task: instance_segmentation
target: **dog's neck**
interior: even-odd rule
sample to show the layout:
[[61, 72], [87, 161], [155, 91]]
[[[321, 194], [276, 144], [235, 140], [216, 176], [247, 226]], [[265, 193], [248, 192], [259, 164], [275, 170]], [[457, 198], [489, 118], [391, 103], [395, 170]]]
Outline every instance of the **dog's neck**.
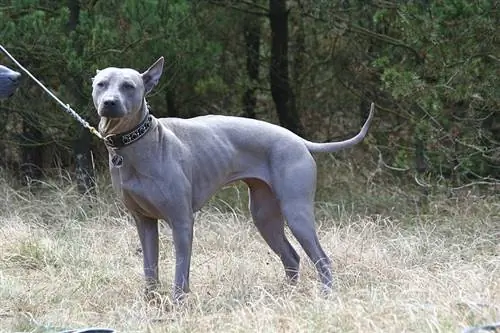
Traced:
[[102, 136], [105, 137], [109, 135], [115, 135], [128, 132], [135, 128], [139, 123], [141, 123], [149, 113], [149, 109], [145, 98], [139, 111], [129, 115], [123, 117], [117, 118], [113, 118], [101, 117], [99, 124], [99, 131]]

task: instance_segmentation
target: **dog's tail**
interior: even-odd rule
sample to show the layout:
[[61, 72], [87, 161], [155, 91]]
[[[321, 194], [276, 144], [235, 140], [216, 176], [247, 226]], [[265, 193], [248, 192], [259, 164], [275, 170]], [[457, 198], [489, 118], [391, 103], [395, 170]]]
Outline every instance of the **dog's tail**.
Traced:
[[343, 149], [348, 148], [362, 141], [366, 135], [374, 114], [374, 103], [371, 103], [369, 115], [362, 128], [359, 133], [355, 136], [351, 138], [344, 141], [324, 143], [318, 143], [312, 142], [305, 140], [306, 145], [310, 152], [335, 152]]

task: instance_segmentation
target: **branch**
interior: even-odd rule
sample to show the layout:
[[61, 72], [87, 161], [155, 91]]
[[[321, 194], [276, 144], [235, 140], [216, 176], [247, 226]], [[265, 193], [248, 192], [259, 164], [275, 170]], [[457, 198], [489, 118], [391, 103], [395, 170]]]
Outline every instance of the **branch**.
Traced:
[[136, 47], [145, 43], [163, 38], [162, 36], [158, 35], [146, 38], [140, 38], [136, 40], [134, 40], [128, 44], [119, 49], [110, 48], [106, 49], [98, 50], [94, 50], [94, 52], [88, 54], [88, 58], [98, 58], [99, 55], [102, 55], [108, 53], [114, 53], [121, 54], [125, 52], [133, 47]]
[[[209, 0], [208, 2], [214, 5], [221, 7], [228, 8], [241, 12], [251, 15], [263, 17], [268, 17], [269, 13], [267, 9], [262, 6], [257, 6], [255, 3], [255, 7], [256, 7], [260, 9], [264, 8], [266, 10], [264, 11], [255, 11], [242, 8], [235, 6], [231, 4], [223, 4], [216, 0]], [[241, 1], [244, 3], [248, 4], [248, 1]]]
[[[363, 36], [372, 38], [388, 43], [388, 44], [406, 49], [413, 53], [417, 62], [421, 62], [422, 58], [418, 52], [413, 48], [402, 41], [392, 37], [382, 34], [375, 32], [352, 23], [347, 19], [341, 17], [337, 15], [333, 15], [332, 21], [337, 28], [344, 30], [347, 32], [357, 33]], [[302, 12], [302, 16], [311, 18], [325, 23], [329, 23], [327, 20], [317, 17], [310, 13]], [[340, 25], [337, 21], [342, 23], [345, 25]]]
[[375, 150], [377, 150], [378, 154], [378, 164], [381, 165], [390, 170], [402, 172], [406, 172], [411, 170], [411, 167], [401, 168], [391, 166], [387, 164], [386, 163], [383, 159], [382, 153], [378, 147], [374, 145]]
[[[479, 181], [470, 183], [457, 187], [450, 188], [450, 191], [455, 191], [468, 187], [476, 185], [498, 186], [500, 186], [500, 181], [494, 179], [490, 179], [493, 181]], [[487, 179], [489, 178], [484, 178]]]
[[239, 2], [258, 9], [262, 10], [263, 12], [267, 12], [270, 10], [266, 7], [258, 4], [257, 3], [246, 0], [240, 0]]
[[475, 54], [464, 60], [460, 61], [447, 65], [445, 66], [448, 68], [458, 66], [458, 65], [462, 65], [471, 61], [472, 59], [477, 58], [487, 58], [497, 62], [500, 62], [500, 58], [497, 57], [492, 54], [478, 53], [480, 54]]
[[414, 179], [415, 181], [417, 185], [418, 185], [425, 188], [430, 188], [433, 186], [431, 185], [430, 185], [418, 179], [417, 175], [415, 172]]

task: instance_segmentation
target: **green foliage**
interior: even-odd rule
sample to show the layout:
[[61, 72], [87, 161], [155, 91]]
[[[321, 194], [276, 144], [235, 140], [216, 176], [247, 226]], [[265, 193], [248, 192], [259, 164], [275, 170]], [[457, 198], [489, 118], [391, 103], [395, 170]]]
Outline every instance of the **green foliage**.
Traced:
[[[358, 129], [360, 117], [364, 120], [363, 103], [374, 99], [382, 110], [377, 113], [377, 124], [371, 131], [370, 143], [378, 146], [388, 164], [405, 168], [415, 168], [416, 144], [423, 144], [425, 161], [430, 173], [463, 181], [473, 177], [499, 177], [500, 107], [499, 57], [500, 49], [498, 29], [499, 13], [493, 0], [468, 1], [462, 0], [385, 2], [304, 0], [289, 2], [289, 56], [291, 79], [301, 119], [309, 139], [323, 141], [344, 137]], [[68, 103], [93, 124], [98, 121], [91, 101], [91, 79], [97, 69], [109, 66], [131, 67], [143, 70], [162, 55], [166, 60], [164, 75], [159, 85], [149, 98], [155, 115], [188, 117], [211, 112], [240, 115], [243, 94], [249, 86], [257, 91], [257, 115], [264, 120], [276, 121], [269, 86], [270, 27], [266, 15], [267, 2], [259, 0], [241, 3], [232, 1], [147, 0], [50, 2], [39, 0], [12, 0], [9, 5], [0, 5], [0, 30], [3, 45], [64, 101]], [[7, 159], [19, 159], [18, 137], [22, 123], [37, 127], [43, 134], [33, 145], [40, 146], [46, 159], [59, 159], [58, 166], [70, 167], [72, 163], [71, 148], [80, 126], [27, 78], [14, 98], [1, 105], [0, 123], [4, 130], [0, 137], [0, 149], [9, 151]], [[251, 83], [247, 76], [243, 18], [261, 21], [260, 78]], [[71, 22], [71, 4], [80, 3], [78, 22]], [[101, 143], [93, 142], [92, 150], [103, 151]], [[1, 56], [2, 63], [10, 64]]]
[[396, 37], [411, 49], [413, 53], [397, 48], [385, 48], [371, 64], [379, 70], [384, 89], [398, 106], [409, 110], [411, 115], [410, 130], [415, 135], [426, 142], [427, 153], [426, 158], [432, 172], [443, 174], [454, 174], [458, 177], [478, 176], [487, 177], [498, 177], [500, 172], [498, 154], [498, 133], [492, 128], [492, 123], [498, 123], [497, 111], [500, 104], [498, 69], [500, 46], [496, 27], [499, 17], [498, 12], [492, 9], [493, 1], [439, 1], [423, 6], [413, 1], [395, 7], [391, 10], [384, 9], [375, 13], [373, 21], [386, 26], [392, 36]]
[[[74, 1], [80, 4], [78, 20], [72, 29], [70, 3], [58, 3], [51, 7], [45, 6], [42, 0], [18, 1], [0, 11], [0, 31], [2, 35], [2, 43], [17, 59], [64, 101], [70, 104], [94, 125], [97, 121], [91, 102], [91, 80], [97, 69], [110, 66], [129, 67], [144, 70], [160, 56], [166, 57], [166, 66], [163, 80], [152, 96], [153, 111], [158, 117], [167, 115], [165, 91], [169, 90], [178, 102], [175, 106], [179, 115], [193, 115], [192, 104], [202, 104], [197, 100], [217, 99], [225, 90], [224, 81], [220, 79], [217, 60], [222, 50], [219, 42], [204, 35], [205, 11], [198, 5], [186, 0], [164, 1]], [[58, 106], [45, 95], [26, 78], [21, 89], [9, 104], [21, 115], [24, 122], [30, 122], [41, 131], [46, 139], [56, 144], [59, 156], [67, 154], [75, 138], [74, 134], [81, 126], [63, 112], [57, 110]], [[4, 140], [5, 144], [18, 134], [8, 132]], [[30, 107], [26, 108], [26, 100], [40, 99], [35, 103], [30, 102]], [[10, 117], [7, 113], [1, 113], [0, 118]], [[41, 144], [48, 150], [48, 145]]]

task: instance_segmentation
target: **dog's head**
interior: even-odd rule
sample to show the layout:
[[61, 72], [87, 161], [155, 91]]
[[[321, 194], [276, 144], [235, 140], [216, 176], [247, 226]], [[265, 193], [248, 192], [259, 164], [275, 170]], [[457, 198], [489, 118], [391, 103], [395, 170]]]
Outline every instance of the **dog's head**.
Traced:
[[12, 70], [7, 67], [0, 65], [0, 99], [7, 98], [14, 94], [15, 91], [19, 84], [21, 74], [17, 72]]
[[96, 75], [93, 79], [92, 89], [92, 94], [94, 105], [100, 117], [115, 119], [125, 117], [133, 114], [141, 110], [145, 97], [157, 84], [162, 74], [164, 62], [164, 58], [162, 56], [149, 68], [145, 72], [141, 73], [133, 69], [111, 67], [97, 71]]

